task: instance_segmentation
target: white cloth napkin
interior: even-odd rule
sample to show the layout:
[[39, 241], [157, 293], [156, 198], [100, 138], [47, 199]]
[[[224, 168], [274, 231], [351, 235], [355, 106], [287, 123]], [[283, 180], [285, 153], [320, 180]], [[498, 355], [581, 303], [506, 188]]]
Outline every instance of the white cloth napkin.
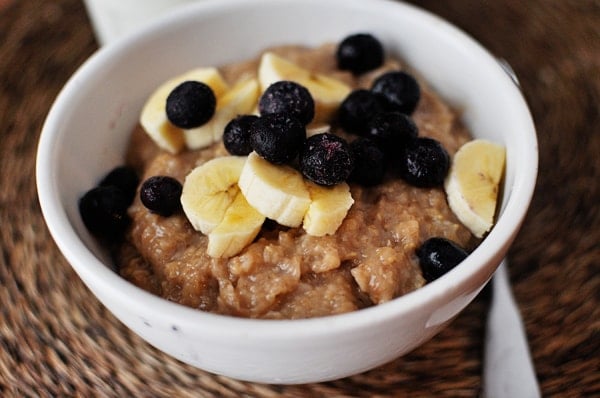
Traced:
[[493, 296], [487, 326], [484, 357], [483, 384], [483, 393], [486, 398], [537, 398], [541, 395], [521, 318], [510, 289], [506, 261], [504, 259], [493, 278]]

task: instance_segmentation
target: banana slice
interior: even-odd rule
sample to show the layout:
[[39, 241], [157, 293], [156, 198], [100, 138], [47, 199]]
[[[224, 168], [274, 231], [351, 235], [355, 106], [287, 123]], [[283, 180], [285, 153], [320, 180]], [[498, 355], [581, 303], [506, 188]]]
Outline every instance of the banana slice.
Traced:
[[224, 258], [230, 257], [239, 253], [248, 245], [252, 242], [259, 232], [266, 218], [252, 207], [241, 192], [237, 189], [237, 193], [233, 201], [226, 210], [222, 220], [208, 235], [208, 243], [207, 252], [211, 257]]
[[306, 136], [307, 138], [317, 134], [326, 133], [331, 131], [331, 126], [328, 124], [320, 123], [316, 124], [312, 123], [307, 126], [306, 131]]
[[481, 139], [477, 139], [464, 144], [454, 155], [450, 169], [444, 185], [449, 205], [455, 215], [476, 237], [480, 238], [491, 229], [494, 222], [494, 218], [500, 181], [503, 175], [505, 164], [505, 148], [495, 143]]
[[[183, 82], [191, 80], [203, 82], [211, 87], [217, 98], [221, 96], [226, 92], [229, 87], [217, 69], [212, 67], [194, 69], [171, 79], [162, 84], [150, 95], [143, 108], [140, 117], [140, 123], [146, 132], [160, 148], [174, 154], [179, 152], [185, 147], [184, 130], [177, 127], [170, 123], [167, 117], [165, 109], [167, 97], [173, 89]], [[212, 143], [212, 136], [210, 139]]]
[[212, 159], [194, 169], [186, 176], [183, 186], [181, 197], [181, 203], [186, 216], [194, 228], [207, 235], [218, 226], [224, 218], [227, 211], [239, 191], [237, 183], [247, 157], [235, 156], [226, 156]]
[[315, 116], [312, 122], [327, 122], [331, 120], [340, 103], [344, 100], [351, 90], [349, 86], [340, 80], [326, 76], [322, 74], [314, 73], [271, 52], [265, 52], [261, 58], [258, 70], [258, 78], [263, 92], [270, 84], [283, 80], [289, 80], [297, 82], [307, 88], [313, 97], [315, 104]]
[[208, 122], [203, 125], [193, 129], [183, 130], [185, 145], [191, 149], [197, 149], [205, 147], [221, 139], [225, 127], [229, 121], [239, 114], [244, 114], [251, 113], [255, 108], [259, 98], [260, 90], [259, 84], [257, 78], [250, 78], [242, 80], [235, 84], [232, 88], [217, 96], [217, 107], [214, 115]]
[[311, 202], [310, 195], [300, 172], [289, 166], [281, 165], [275, 165], [262, 158], [253, 151], [248, 156], [241, 173], [238, 183], [239, 187], [249, 204], [265, 216], [276, 221], [282, 225], [290, 227], [300, 226]]
[[314, 236], [322, 236], [335, 233], [343, 221], [354, 201], [351, 195], [349, 187], [347, 183], [343, 182], [332, 187], [320, 186], [307, 180], [306, 184], [310, 194], [311, 202], [303, 221], [303, 227], [308, 234]]

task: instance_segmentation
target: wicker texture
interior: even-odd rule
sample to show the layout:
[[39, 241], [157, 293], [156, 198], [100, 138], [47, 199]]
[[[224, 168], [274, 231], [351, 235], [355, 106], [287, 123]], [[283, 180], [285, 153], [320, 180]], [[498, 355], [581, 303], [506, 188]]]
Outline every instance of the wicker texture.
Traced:
[[[334, 382], [293, 386], [273, 386], [241, 382], [217, 376], [186, 366], [149, 346], [109, 314], [80, 281], [55, 246], [41, 216], [35, 188], [34, 171], [37, 142], [43, 120], [59, 90], [76, 68], [97, 48], [82, 2], [75, 0], [38, 1], [30, 0], [0, 0], [0, 277], [0, 396], [41, 396], [248, 396], [265, 397], [288, 396], [434, 396], [473, 397], [480, 393], [485, 318], [488, 302], [484, 293], [438, 336], [408, 355], [372, 371]], [[600, 395], [600, 227], [600, 2], [592, 0], [533, 1], [505, 0], [500, 1], [456, 0], [449, 2], [413, 0], [458, 25], [515, 68], [538, 129], [540, 152], [539, 180], [531, 210], [510, 255], [510, 273], [530, 341], [533, 358], [544, 396], [574, 397]]]

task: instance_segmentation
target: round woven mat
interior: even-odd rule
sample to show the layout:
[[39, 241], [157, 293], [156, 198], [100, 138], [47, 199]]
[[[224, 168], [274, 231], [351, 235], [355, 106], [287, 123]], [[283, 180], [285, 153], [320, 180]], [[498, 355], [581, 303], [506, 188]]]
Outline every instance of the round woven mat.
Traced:
[[[84, 7], [78, 0], [0, 0], [0, 283], [0, 396], [8, 396], [242, 396], [476, 396], [480, 394], [484, 329], [487, 307], [486, 294], [476, 300], [443, 332], [411, 354], [369, 372], [334, 382], [293, 386], [273, 386], [241, 382], [217, 376], [186, 366], [149, 346], [109, 314], [80, 281], [55, 246], [45, 226], [37, 200], [34, 177], [35, 153], [41, 125], [58, 91], [77, 67], [97, 48]], [[504, 0], [500, 1], [456, 0], [451, 2], [413, 1], [457, 24], [514, 67], [536, 121], [541, 152], [539, 181], [531, 209], [510, 256], [510, 274], [529, 338], [536, 369], [544, 396], [574, 397], [600, 395], [600, 227], [600, 2], [592, 0], [537, 1]]]

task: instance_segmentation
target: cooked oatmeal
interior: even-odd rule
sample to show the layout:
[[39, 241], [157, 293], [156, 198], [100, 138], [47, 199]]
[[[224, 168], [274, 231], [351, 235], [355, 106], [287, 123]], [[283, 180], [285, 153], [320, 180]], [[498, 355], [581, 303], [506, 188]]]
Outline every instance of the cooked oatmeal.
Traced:
[[[417, 289], [425, 284], [414, 250], [425, 240], [433, 236], [444, 237], [470, 248], [475, 242], [471, 234], [456, 218], [448, 206], [443, 188], [424, 189], [411, 186], [392, 174], [386, 176], [382, 184], [367, 188], [350, 183], [354, 204], [335, 234], [321, 237], [310, 236], [301, 228], [286, 228], [268, 220], [255, 240], [240, 253], [232, 258], [211, 258], [206, 252], [208, 237], [194, 230], [182, 212], [169, 217], [162, 217], [145, 209], [138, 196], [129, 210], [132, 224], [117, 255], [120, 272], [123, 277], [144, 289], [172, 301], [200, 310], [235, 316], [257, 318], [307, 318], [347, 312], [382, 303]], [[185, 151], [175, 155], [159, 150], [139, 126], [133, 131], [126, 161], [138, 170], [143, 179], [156, 175], [169, 175], [182, 182], [192, 169], [210, 159], [228, 155], [221, 141], [201, 150]], [[419, 105], [412, 116], [419, 129], [419, 135], [433, 138], [441, 142], [450, 155], [471, 138], [461, 123], [458, 115], [420, 80], [422, 90]], [[400, 62], [390, 59], [380, 68], [359, 77], [337, 70], [334, 56], [335, 46], [329, 44], [313, 49], [298, 47], [280, 47], [273, 51], [309, 69], [333, 76], [356, 88], [368, 88], [374, 78], [384, 71], [404, 68]], [[233, 82], [242, 75], [255, 74], [258, 64], [258, 59], [219, 68], [226, 80]], [[350, 139], [343, 131], [333, 126], [335, 132]]]

